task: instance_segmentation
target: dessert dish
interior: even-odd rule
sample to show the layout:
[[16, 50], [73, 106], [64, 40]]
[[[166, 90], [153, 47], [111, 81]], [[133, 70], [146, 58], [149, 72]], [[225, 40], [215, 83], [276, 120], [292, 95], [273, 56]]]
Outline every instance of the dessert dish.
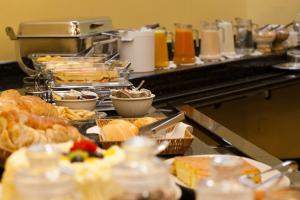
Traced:
[[112, 96], [118, 98], [138, 98], [151, 97], [152, 94], [150, 90], [142, 88], [143, 89], [137, 90], [139, 89], [124, 89], [116, 90], [112, 90]]
[[255, 43], [256, 41], [258, 51], [262, 52], [263, 53], [270, 53], [272, 51], [271, 46], [272, 48], [272, 44], [275, 39], [276, 35], [276, 33], [272, 31], [260, 31], [254, 35]]
[[89, 91], [79, 91], [71, 89], [70, 91], [61, 93], [59, 92], [52, 92], [54, 100], [78, 100], [93, 99], [98, 98], [98, 96], [95, 92]]
[[58, 92], [52, 92], [54, 99], [55, 102], [57, 106], [61, 106], [70, 108], [70, 109], [90, 110], [90, 111], [95, 109], [97, 104], [98, 96], [96, 93], [89, 91], [82, 91], [80, 92], [75, 90], [71, 90], [66, 92], [62, 92], [56, 91]]
[[[59, 161], [59, 165], [73, 170], [76, 184], [76, 189], [84, 200], [104, 200], [109, 199], [114, 192], [113, 186], [111, 179], [111, 169], [112, 167], [125, 159], [125, 153], [119, 147], [115, 146], [107, 150], [99, 149], [93, 142], [85, 140], [74, 142], [70, 142], [62, 144], [53, 144], [61, 153]], [[18, 170], [30, 167], [26, 154], [28, 150], [27, 148], [22, 148], [11, 155], [7, 160], [2, 180], [3, 194], [3, 200], [15, 199], [16, 192], [14, 182], [14, 176]]]
[[151, 108], [153, 100], [156, 96], [150, 92], [152, 91], [145, 89], [131, 89], [133, 90], [127, 89], [122, 89], [120, 90], [112, 90], [110, 98], [111, 98], [114, 107], [118, 114], [124, 117], [140, 117], [146, 115], [150, 108]]
[[[211, 164], [213, 157], [209, 156], [205, 157], [187, 156], [184, 156], [182, 157], [177, 157], [175, 158], [173, 164], [172, 162], [171, 173], [173, 174], [186, 185], [192, 188], [196, 188], [197, 183], [199, 180], [203, 180], [211, 176]], [[241, 175], [251, 174], [255, 174], [261, 172], [256, 167], [243, 160], [242, 174]], [[253, 179], [254, 182], [257, 183], [261, 182], [261, 177], [256, 175]]]

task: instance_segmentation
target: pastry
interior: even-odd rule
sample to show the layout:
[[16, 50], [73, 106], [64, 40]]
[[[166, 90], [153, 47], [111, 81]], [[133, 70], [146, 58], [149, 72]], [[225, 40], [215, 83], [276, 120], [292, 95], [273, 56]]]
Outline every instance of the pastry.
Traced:
[[65, 142], [71, 140], [77, 140], [83, 138], [76, 128], [68, 124], [66, 120], [50, 117], [41, 117], [37, 115], [23, 111], [15, 109], [9, 109], [11, 110], [0, 111], [0, 149], [1, 153], [6, 152], [2, 157], [4, 159], [11, 153], [21, 148], [37, 143], [58, 143]]
[[[195, 188], [198, 181], [201, 180], [205, 179], [211, 176], [211, 164], [213, 157], [208, 156], [206, 157], [201, 157], [186, 156], [182, 157], [176, 157], [173, 163], [173, 172], [178, 178], [179, 179], [187, 185], [193, 188]], [[249, 162], [244, 161], [243, 164], [242, 170], [242, 174], [255, 174], [260, 172], [257, 168], [248, 163]], [[257, 183], [258, 183], [262, 180], [260, 176], [255, 176], [253, 180]]]
[[75, 84], [94, 83], [98, 83], [115, 81], [119, 77], [118, 72], [114, 69], [107, 69], [88, 68], [84, 68], [80, 69], [61, 69], [54, 72], [54, 81], [60, 84]]
[[[82, 140], [75, 143], [71, 142], [55, 145], [62, 153], [59, 163], [60, 166], [70, 168], [75, 172], [76, 189], [79, 193], [81, 197], [80, 199], [87, 200], [103, 200], [110, 199], [110, 197], [115, 191], [114, 186], [111, 181], [111, 167], [124, 160], [125, 156], [124, 151], [115, 145], [107, 150], [100, 150], [93, 142]], [[11, 155], [7, 160], [2, 180], [2, 186], [3, 196], [2, 200], [7, 200], [16, 199], [15, 195], [14, 176], [18, 170], [30, 167], [26, 154], [27, 148], [22, 148]]]
[[107, 125], [103, 126], [101, 130], [102, 140], [107, 141], [124, 141], [131, 137], [138, 135], [139, 130], [138, 129], [137, 127], [128, 121], [124, 120], [111, 120]]
[[155, 118], [149, 117], [142, 117], [144, 118], [140, 118], [134, 121], [133, 123], [136, 127], [140, 129], [142, 127], [148, 125], [157, 121], [159, 121]]
[[[52, 104], [47, 103], [40, 98], [35, 96], [22, 96], [18, 91], [14, 90], [5, 90], [0, 95], [0, 111], [13, 109], [14, 110], [16, 109], [40, 116], [46, 117], [50, 117], [61, 118], [67, 120], [87, 120], [91, 119], [95, 116], [95, 112], [90, 111], [86, 110], [73, 110], [66, 107], [53, 106]], [[58, 94], [56, 97], [58, 98]]]
[[47, 116], [58, 117], [58, 113], [55, 107], [51, 104], [47, 103], [40, 98], [35, 96], [22, 96], [18, 91], [14, 90], [6, 90], [0, 94], [0, 110], [5, 109], [9, 109], [11, 108], [16, 109], [16, 108], [20, 110], [25, 111], [42, 116]]

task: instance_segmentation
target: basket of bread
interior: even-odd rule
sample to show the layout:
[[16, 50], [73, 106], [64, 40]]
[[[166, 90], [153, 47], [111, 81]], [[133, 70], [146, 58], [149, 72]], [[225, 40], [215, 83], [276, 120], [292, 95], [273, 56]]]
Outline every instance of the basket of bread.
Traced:
[[[163, 118], [145, 117], [140, 118], [133, 118], [111, 119], [99, 119], [96, 121], [98, 126], [100, 129], [100, 145], [105, 149], [110, 147], [113, 145], [120, 145], [124, 141], [130, 138], [141, 134], [141, 128], [156, 122]], [[163, 142], [168, 141], [169, 143], [167, 147], [164, 151], [160, 152], [160, 155], [178, 155], [183, 154], [187, 151], [191, 144], [193, 140], [192, 127], [189, 126], [181, 122], [179, 122], [170, 126], [164, 130], [160, 131], [160, 134], [151, 135], [149, 136], [157, 140], [158, 144], [160, 144]]]

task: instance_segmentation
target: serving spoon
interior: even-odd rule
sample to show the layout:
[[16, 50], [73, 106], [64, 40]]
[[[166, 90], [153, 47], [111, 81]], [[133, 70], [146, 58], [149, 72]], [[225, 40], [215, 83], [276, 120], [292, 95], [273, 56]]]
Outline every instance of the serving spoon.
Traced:
[[[268, 184], [269, 183], [273, 183], [268, 187], [273, 187], [279, 184], [280, 181], [287, 175], [297, 171], [298, 169], [298, 163], [294, 161], [285, 161], [278, 165], [271, 167], [271, 168], [261, 172], [247, 175], [244, 175], [240, 177], [241, 182], [242, 182], [251, 187], [254, 189], [258, 189]], [[258, 184], [253, 185], [253, 183], [252, 181], [248, 181], [258, 176], [260, 176], [275, 171], [279, 171], [279, 173], [278, 173]]]

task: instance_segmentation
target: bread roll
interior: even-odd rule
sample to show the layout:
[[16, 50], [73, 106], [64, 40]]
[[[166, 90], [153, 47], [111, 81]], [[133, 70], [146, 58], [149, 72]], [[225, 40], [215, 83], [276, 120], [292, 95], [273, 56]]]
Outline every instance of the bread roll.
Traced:
[[131, 137], [138, 135], [138, 131], [139, 132], [137, 127], [131, 123], [125, 120], [113, 120], [110, 122], [102, 128], [102, 139], [105, 141], [124, 141], [130, 138]]
[[134, 121], [134, 123], [133, 123], [136, 127], [140, 129], [142, 127], [155, 122], [159, 120], [156, 119], [151, 117], [143, 117], [145, 118], [140, 118]]

